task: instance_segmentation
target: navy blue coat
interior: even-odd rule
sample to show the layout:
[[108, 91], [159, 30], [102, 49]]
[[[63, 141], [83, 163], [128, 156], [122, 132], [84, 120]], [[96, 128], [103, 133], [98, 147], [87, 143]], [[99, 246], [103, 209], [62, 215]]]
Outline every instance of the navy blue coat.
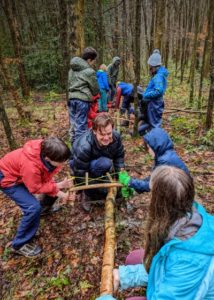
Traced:
[[[166, 132], [161, 128], [154, 128], [144, 136], [144, 140], [153, 151], [154, 151], [155, 155], [155, 159], [153, 169], [153, 171], [156, 167], [164, 165], [173, 166], [183, 170], [184, 171], [188, 174], [189, 174], [189, 170], [188, 169], [184, 163], [177, 154], [175, 150], [174, 149], [173, 143], [172, 141]], [[132, 178], [129, 182], [129, 186], [133, 188], [139, 193], [145, 192], [149, 192], [150, 190], [149, 184], [150, 178], [151, 177], [148, 177], [143, 180], [137, 179]]]
[[83, 134], [80, 138], [75, 141], [73, 145], [73, 167], [74, 175], [78, 177], [84, 177], [86, 172], [89, 172], [90, 162], [97, 159], [101, 157], [106, 157], [112, 160], [116, 172], [123, 168], [124, 168], [124, 148], [122, 143], [121, 138], [119, 133], [113, 130], [113, 142], [107, 146], [100, 146], [92, 130], [88, 130], [87, 132]]
[[146, 89], [143, 94], [143, 100], [144, 102], [148, 102], [147, 111], [147, 117], [149, 125], [154, 128], [156, 127], [160, 127], [162, 122], [162, 114], [164, 109], [164, 105], [163, 96], [165, 92], [167, 86], [167, 82], [168, 70], [162, 66], [157, 70], [157, 71], [150, 81]]

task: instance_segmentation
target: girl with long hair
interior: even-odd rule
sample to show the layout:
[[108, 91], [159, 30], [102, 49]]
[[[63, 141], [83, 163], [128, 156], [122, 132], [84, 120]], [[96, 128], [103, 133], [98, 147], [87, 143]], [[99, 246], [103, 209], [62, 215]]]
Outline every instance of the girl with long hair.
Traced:
[[[162, 166], [155, 169], [152, 174], [150, 182], [152, 195], [146, 229], [146, 237], [145, 250], [133, 251], [127, 258], [125, 266], [121, 266], [113, 272], [115, 292], [119, 287], [123, 289], [140, 286], [147, 286], [146, 297], [135, 297], [126, 299], [131, 300], [155, 299], [159, 300], [174, 299], [190, 300], [209, 299], [214, 299], [214, 217], [206, 212], [204, 208], [194, 200], [194, 186], [193, 179], [183, 171], [177, 168], [169, 166]], [[109, 295], [105, 295], [98, 298], [97, 300], [109, 300], [116, 299]]]

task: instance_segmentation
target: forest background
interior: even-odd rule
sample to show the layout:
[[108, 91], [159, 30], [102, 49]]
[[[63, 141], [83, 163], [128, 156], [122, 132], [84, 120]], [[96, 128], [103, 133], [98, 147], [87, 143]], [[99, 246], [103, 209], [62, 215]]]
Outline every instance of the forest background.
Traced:
[[[114, 56], [121, 56], [119, 80], [133, 83], [136, 87], [139, 83], [144, 89], [150, 79], [147, 62], [149, 56], [155, 48], [160, 49], [164, 66], [168, 68], [170, 74], [165, 100], [166, 107], [163, 126], [169, 133], [176, 145], [176, 149], [190, 169], [195, 179], [198, 198], [210, 212], [214, 213], [213, 198], [213, 157], [214, 143], [213, 114], [214, 92], [214, 0], [78, 0], [39, 0], [35, 1], [19, 0], [1, 0], [0, 5], [0, 121], [0, 156], [22, 144], [28, 139], [44, 137], [48, 135], [57, 135], [68, 141], [67, 80], [70, 58], [81, 53], [86, 46], [93, 46], [98, 52], [97, 67], [102, 63], [109, 64]], [[102, 256], [103, 230], [103, 208], [97, 208], [92, 216], [86, 216], [79, 210], [78, 203], [68, 204], [58, 218], [49, 217], [51, 225], [42, 222], [41, 226], [45, 236], [40, 235], [39, 240], [46, 251], [38, 261], [29, 261], [24, 258], [14, 258], [6, 246], [14, 233], [21, 213], [12, 202], [0, 195], [1, 204], [0, 221], [0, 280], [2, 299], [94, 299], [99, 293], [99, 281]], [[149, 196], [137, 197], [133, 199], [134, 212], [128, 216], [125, 208], [119, 209], [117, 219], [118, 248], [116, 264], [121, 263], [129, 250], [142, 245], [144, 230], [144, 218], [147, 212], [149, 200]], [[152, 160], [141, 147], [142, 142], [140, 138], [132, 139], [126, 131], [122, 131], [126, 152], [126, 160], [132, 163], [131, 173], [139, 177], [149, 174]], [[84, 245], [90, 245], [90, 250], [86, 251]]]

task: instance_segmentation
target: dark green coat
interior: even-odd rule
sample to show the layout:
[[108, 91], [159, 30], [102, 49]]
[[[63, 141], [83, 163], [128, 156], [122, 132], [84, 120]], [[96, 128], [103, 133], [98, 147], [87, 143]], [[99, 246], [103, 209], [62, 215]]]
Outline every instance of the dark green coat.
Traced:
[[70, 69], [68, 79], [69, 100], [70, 99], [77, 99], [90, 102], [92, 101], [92, 96], [96, 96], [99, 92], [98, 83], [97, 84], [96, 74], [95, 70], [83, 59], [79, 57], [75, 57], [71, 59], [70, 64]]

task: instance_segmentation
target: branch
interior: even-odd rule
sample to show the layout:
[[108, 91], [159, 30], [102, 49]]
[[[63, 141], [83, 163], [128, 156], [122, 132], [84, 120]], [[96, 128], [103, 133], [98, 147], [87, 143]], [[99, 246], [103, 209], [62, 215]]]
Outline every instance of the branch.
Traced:
[[108, 183], [94, 184], [86, 185], [76, 186], [75, 188], [75, 186], [69, 189], [69, 192], [73, 192], [76, 191], [92, 189], [103, 188], [109, 188], [118, 187], [122, 187], [123, 185], [117, 182], [111, 182], [113, 183]]

